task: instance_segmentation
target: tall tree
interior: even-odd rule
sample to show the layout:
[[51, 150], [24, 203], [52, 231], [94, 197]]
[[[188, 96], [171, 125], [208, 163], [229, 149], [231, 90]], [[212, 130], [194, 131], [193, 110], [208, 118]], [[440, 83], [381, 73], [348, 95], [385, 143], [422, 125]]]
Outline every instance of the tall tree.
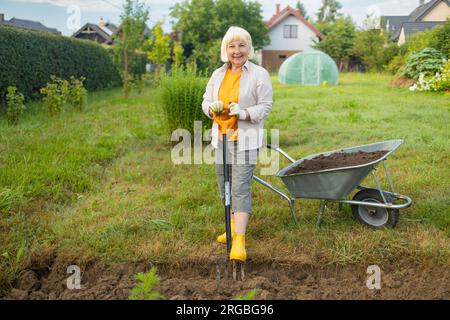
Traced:
[[130, 67], [135, 56], [136, 50], [141, 48], [145, 40], [144, 33], [146, 27], [146, 23], [148, 19], [149, 13], [144, 4], [136, 0], [127, 0], [123, 7], [123, 11], [121, 15], [121, 21], [120, 30], [114, 40], [114, 47], [116, 58], [119, 62], [123, 79], [123, 89], [125, 98], [128, 98], [130, 89]]
[[309, 19], [307, 12], [303, 3], [299, 0], [297, 0], [296, 8], [300, 11], [301, 15], [307, 19]]
[[389, 41], [385, 33], [384, 34], [378, 29], [368, 29], [358, 33], [355, 39], [354, 44], [352, 51], [355, 56], [359, 56], [368, 70], [381, 72], [388, 63], [390, 59], [393, 59], [389, 55], [388, 45]]
[[340, 71], [345, 70], [352, 56], [353, 50], [353, 46], [356, 35], [356, 25], [350, 17], [341, 17], [332, 24], [330, 24], [331, 28], [325, 39], [320, 42], [316, 43], [314, 47], [330, 55], [337, 63]]
[[341, 3], [337, 0], [322, 0], [322, 5], [319, 9], [319, 10], [317, 14], [319, 24], [320, 23], [331, 23], [335, 21], [341, 14], [337, 12], [342, 8], [342, 7]]
[[147, 55], [149, 59], [155, 63], [157, 67], [156, 74], [158, 77], [159, 71], [162, 65], [170, 58], [171, 47], [171, 41], [170, 37], [164, 34], [161, 24], [161, 22], [157, 22], [152, 29], [151, 33], [152, 35], [151, 39], [148, 40], [146, 44], [149, 48]]
[[220, 63], [220, 41], [230, 26], [240, 26], [247, 30], [251, 35], [255, 49], [260, 49], [270, 41], [267, 33], [268, 29], [263, 20], [261, 6], [257, 1], [231, 0], [185, 0], [184, 2], [176, 4], [171, 10], [170, 16], [174, 19], [174, 29], [181, 32], [182, 36], [181, 39], [184, 50], [185, 57], [189, 60], [196, 60], [199, 67], [203, 69], [207, 67], [213, 67]]

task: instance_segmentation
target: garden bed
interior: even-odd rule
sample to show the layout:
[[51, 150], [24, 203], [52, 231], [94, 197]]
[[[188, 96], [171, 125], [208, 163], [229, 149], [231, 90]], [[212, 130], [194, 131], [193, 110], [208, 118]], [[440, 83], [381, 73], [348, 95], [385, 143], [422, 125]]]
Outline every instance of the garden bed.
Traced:
[[[215, 264], [202, 261], [179, 264], [159, 264], [157, 273], [161, 280], [152, 290], [161, 293], [164, 299], [177, 300], [231, 299], [241, 297], [256, 288], [255, 299], [286, 299], [290, 300], [303, 299], [450, 299], [448, 268], [435, 265], [431, 266], [417, 265], [405, 262], [394, 265], [388, 263], [379, 265], [382, 271], [381, 282], [381, 290], [369, 290], [366, 285], [368, 275], [365, 266], [313, 265], [286, 261], [281, 264], [277, 262], [263, 262], [257, 263], [250, 260], [246, 265], [246, 279], [242, 281], [222, 280], [218, 288], [215, 276]], [[70, 275], [65, 271], [72, 261], [53, 260], [50, 258], [37, 261], [21, 272], [12, 289], [3, 299], [45, 300], [50, 299], [105, 299], [109, 300], [128, 299], [130, 291], [136, 284], [135, 273], [148, 271], [153, 266], [148, 263], [128, 263], [109, 265], [93, 262], [81, 266], [81, 289], [69, 290], [67, 286], [67, 279]]]

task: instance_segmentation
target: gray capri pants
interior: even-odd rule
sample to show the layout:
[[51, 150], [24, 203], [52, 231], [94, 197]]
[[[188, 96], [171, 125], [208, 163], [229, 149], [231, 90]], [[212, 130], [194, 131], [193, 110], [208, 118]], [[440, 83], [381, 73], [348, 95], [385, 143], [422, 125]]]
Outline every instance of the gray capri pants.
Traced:
[[[259, 149], [239, 151], [237, 141], [229, 141], [227, 150], [228, 152], [228, 163], [231, 164], [230, 176], [231, 192], [231, 208], [233, 212], [243, 212], [251, 214], [252, 212], [251, 195], [251, 184], [253, 176], [253, 172], [255, 168]], [[220, 197], [224, 203], [224, 183], [223, 160], [223, 143], [220, 138], [218, 142], [218, 147], [215, 151], [215, 157], [217, 181]]]

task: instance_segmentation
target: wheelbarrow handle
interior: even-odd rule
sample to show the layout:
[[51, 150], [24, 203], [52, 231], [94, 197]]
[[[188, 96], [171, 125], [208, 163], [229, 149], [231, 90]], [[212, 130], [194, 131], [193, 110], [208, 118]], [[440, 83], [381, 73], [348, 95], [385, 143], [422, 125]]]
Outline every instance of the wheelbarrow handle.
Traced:
[[296, 160], [293, 158], [283, 150], [279, 147], [275, 145], [269, 144], [268, 144], [265, 146], [269, 149], [274, 150], [280, 153], [290, 161], [291, 161], [293, 164]]

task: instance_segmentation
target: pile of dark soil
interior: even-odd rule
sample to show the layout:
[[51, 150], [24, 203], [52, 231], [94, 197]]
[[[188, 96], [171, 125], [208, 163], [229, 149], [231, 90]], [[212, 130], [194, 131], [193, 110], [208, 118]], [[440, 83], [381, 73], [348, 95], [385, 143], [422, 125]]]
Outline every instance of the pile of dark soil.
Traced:
[[304, 160], [300, 165], [289, 170], [286, 174], [289, 175], [301, 173], [313, 172], [318, 171], [337, 168], [349, 167], [369, 163], [378, 159], [385, 155], [389, 151], [364, 152], [361, 151], [353, 153], [335, 153], [331, 155], [327, 156], [321, 155], [312, 159], [308, 160]]

